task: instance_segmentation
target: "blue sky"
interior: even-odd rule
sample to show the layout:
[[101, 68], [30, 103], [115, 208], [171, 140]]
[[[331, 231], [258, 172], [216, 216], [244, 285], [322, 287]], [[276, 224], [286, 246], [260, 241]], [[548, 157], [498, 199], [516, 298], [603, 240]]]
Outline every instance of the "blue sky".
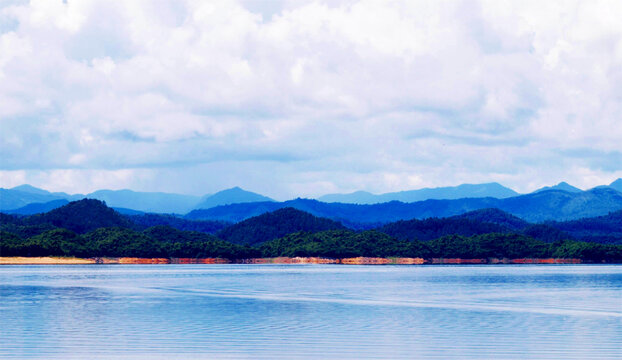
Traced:
[[205, 194], [237, 185], [278, 199], [359, 190], [381, 192], [495, 181], [523, 192], [562, 181], [584, 188], [609, 183], [622, 175], [622, 21], [621, 1], [179, 1], [40, 1], [5, 1], [0, 4], [0, 186], [10, 187], [26, 183], [52, 190], [84, 193], [101, 188]]

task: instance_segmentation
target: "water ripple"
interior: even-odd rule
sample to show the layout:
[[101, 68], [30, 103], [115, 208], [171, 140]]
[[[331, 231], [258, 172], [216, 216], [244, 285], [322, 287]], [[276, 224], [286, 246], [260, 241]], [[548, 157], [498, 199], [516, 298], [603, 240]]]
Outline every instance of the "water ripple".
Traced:
[[288, 359], [311, 358], [404, 359], [416, 358], [433, 359], [529, 358], [546, 359], [622, 359], [622, 266], [585, 266], [387, 267], [217, 265], [117, 266], [38, 267], [34, 266], [0, 267], [0, 359]]

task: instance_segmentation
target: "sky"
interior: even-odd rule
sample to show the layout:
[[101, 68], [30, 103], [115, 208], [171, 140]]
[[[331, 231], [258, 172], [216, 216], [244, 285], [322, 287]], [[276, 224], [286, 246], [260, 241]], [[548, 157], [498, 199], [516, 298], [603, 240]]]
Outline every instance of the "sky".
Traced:
[[238, 185], [280, 200], [362, 190], [376, 193], [495, 181], [523, 193], [564, 180], [583, 189], [611, 182], [622, 175], [622, 1], [365, 1], [215, 1], [1, 0], [0, 9], [0, 186], [5, 188], [27, 183], [50, 190], [83, 193], [105, 188], [171, 192], [202, 195]]

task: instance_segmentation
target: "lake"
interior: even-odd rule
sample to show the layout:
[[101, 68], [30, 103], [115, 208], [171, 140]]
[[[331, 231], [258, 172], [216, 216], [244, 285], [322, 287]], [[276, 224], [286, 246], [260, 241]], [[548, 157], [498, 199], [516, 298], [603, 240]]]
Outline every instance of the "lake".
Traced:
[[0, 359], [273, 359], [326, 358], [387, 359], [480, 359], [484, 358], [543, 359], [622, 359], [622, 265], [358, 266], [330, 265], [71, 265], [67, 266], [0, 266]]

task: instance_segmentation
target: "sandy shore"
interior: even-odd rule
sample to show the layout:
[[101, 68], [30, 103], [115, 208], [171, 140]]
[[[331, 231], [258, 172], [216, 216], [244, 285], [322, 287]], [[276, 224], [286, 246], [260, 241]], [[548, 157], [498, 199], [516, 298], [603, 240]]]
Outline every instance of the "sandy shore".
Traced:
[[95, 259], [85, 258], [63, 257], [0, 257], [0, 265], [13, 265], [22, 264], [26, 265], [31, 264], [48, 264], [52, 265], [67, 264], [94, 264], [96, 263]]
[[110, 258], [86, 258], [64, 257], [0, 257], [0, 265], [61, 265], [84, 264], [221, 264], [230, 263], [229, 259], [207, 258], [174, 258], [170, 259], [166, 258], [140, 258], [132, 257]]
[[217, 258], [145, 258], [126, 257], [116, 258], [86, 258], [64, 257], [0, 257], [0, 265], [30, 265], [34, 264], [49, 265], [94, 264], [227, 264], [231, 263], [246, 264], [334, 264], [357, 265], [396, 265], [447, 264], [579, 264], [583, 262], [579, 259], [477, 259], [443, 258], [426, 259], [420, 258], [395, 258], [363, 257], [336, 259], [313, 257], [297, 257], [257, 258], [234, 261]]

